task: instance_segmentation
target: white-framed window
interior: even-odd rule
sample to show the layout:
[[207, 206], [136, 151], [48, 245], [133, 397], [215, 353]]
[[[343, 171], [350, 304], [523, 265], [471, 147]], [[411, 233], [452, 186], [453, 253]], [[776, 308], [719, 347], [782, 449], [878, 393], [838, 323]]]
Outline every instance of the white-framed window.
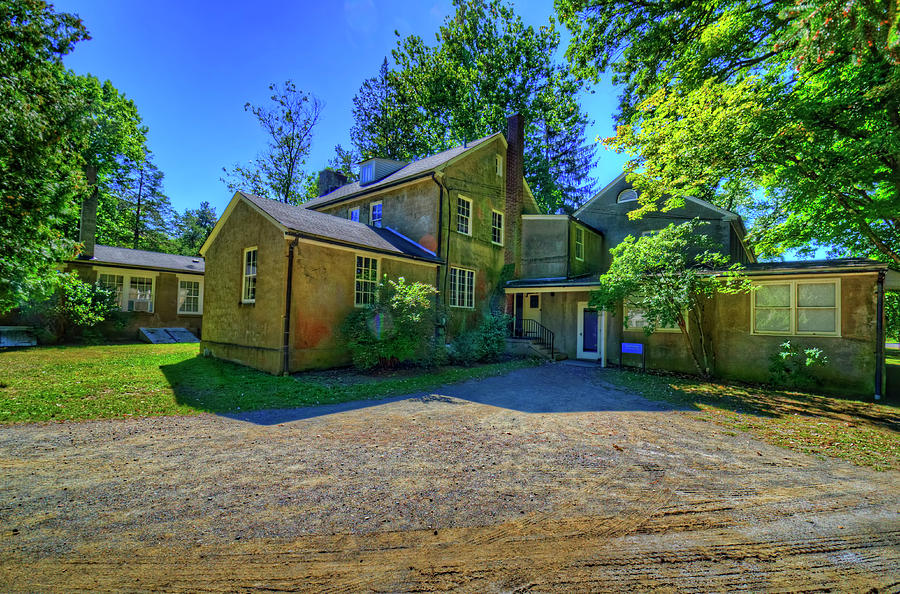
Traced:
[[499, 245], [503, 245], [504, 226], [503, 217], [503, 213], [493, 210], [492, 213], [492, 223], [491, 227], [492, 239], [492, 243]]
[[257, 272], [258, 258], [258, 247], [250, 247], [243, 250], [242, 267], [243, 272], [242, 289], [242, 303], [255, 303], [256, 297]]
[[754, 283], [756, 287], [751, 294], [751, 334], [782, 335], [841, 336], [841, 312], [840, 285], [840, 278], [823, 279], [811, 278], [805, 279], [764, 281]]
[[180, 276], [179, 274], [178, 279], [177, 304], [177, 314], [202, 314], [203, 296], [203, 278], [195, 276]]
[[370, 163], [360, 168], [360, 184], [366, 184], [372, 182], [374, 178], [374, 164]]
[[474, 309], [474, 284], [475, 272], [472, 270], [451, 267], [449, 273], [449, 303], [451, 307], [466, 308]]
[[364, 256], [356, 256], [355, 283], [354, 305], [360, 307], [374, 303], [376, 295], [378, 278], [378, 259]]
[[575, 229], [575, 256], [576, 260], [580, 261], [584, 261], [584, 229], [580, 227], [576, 226]]
[[472, 201], [462, 196], [458, 196], [457, 201], [457, 231], [467, 235], [471, 235], [471, 219]]
[[349, 220], [359, 222], [360, 218], [360, 207], [356, 207], [351, 209], [350, 208], [348, 216]]
[[101, 285], [115, 291], [119, 306], [123, 311], [142, 312], [152, 313], [154, 310], [156, 278], [158, 273], [154, 271], [100, 269], [96, 268], [97, 274], [97, 282]]
[[377, 227], [382, 227], [382, 219], [383, 205], [382, 201], [377, 201], [370, 204], [370, 225]]
[[495, 161], [496, 173], [497, 177], [503, 177], [503, 157], [500, 155], [495, 155]]
[[125, 276], [120, 274], [102, 273], [98, 273], [97, 283], [105, 288], [115, 292], [117, 303], [119, 303], [120, 308], [122, 308], [122, 299], [124, 294]]
[[636, 201], [638, 197], [636, 191], [630, 188], [624, 190], [618, 194], [617, 198], [617, 202], [621, 203], [624, 202]]
[[[626, 299], [623, 305], [623, 331], [643, 331], [647, 325], [646, 314], [644, 309], [631, 302]], [[657, 326], [654, 332], [680, 332], [681, 330], [677, 324], [663, 326]], [[687, 325], [689, 318], [685, 313], [685, 322]]]

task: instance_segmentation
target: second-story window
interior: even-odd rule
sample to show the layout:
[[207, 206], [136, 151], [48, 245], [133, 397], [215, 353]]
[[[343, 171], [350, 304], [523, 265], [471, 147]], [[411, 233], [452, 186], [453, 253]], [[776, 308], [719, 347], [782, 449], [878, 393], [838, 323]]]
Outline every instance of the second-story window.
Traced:
[[472, 205], [471, 201], [461, 196], [459, 196], [457, 200], [457, 231], [467, 235], [471, 235], [471, 209]]
[[496, 169], [496, 173], [497, 177], [503, 177], [503, 159], [501, 155], [496, 155], [495, 158]]
[[492, 211], [492, 243], [499, 245], [503, 245], [503, 234], [504, 230], [503, 225], [503, 214], [498, 211]]
[[349, 220], [359, 222], [360, 216], [360, 211], [359, 207], [354, 208], [350, 209], [349, 214]]
[[382, 201], [374, 202], [370, 205], [370, 225], [377, 227], [382, 227]]
[[579, 227], [575, 227], [575, 256], [576, 260], [582, 261], [584, 258], [584, 230]]

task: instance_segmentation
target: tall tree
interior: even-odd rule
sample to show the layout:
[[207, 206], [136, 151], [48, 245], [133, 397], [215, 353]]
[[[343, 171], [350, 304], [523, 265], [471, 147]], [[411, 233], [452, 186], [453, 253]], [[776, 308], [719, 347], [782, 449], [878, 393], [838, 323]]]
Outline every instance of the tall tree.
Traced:
[[900, 10], [896, 2], [872, 0], [798, 3], [793, 0], [713, 2], [611, 0], [556, 0], [557, 12], [573, 34], [567, 56], [580, 77], [595, 81], [606, 71], [623, 86], [615, 136], [606, 142], [634, 156], [629, 166], [635, 186], [642, 190], [642, 212], [676, 206], [689, 194], [741, 209], [762, 196], [763, 212], [750, 233], [761, 256], [776, 256], [788, 249], [833, 244], [840, 253], [878, 257], [900, 268]]
[[355, 123], [351, 133], [353, 145], [362, 156], [381, 156], [404, 160], [415, 159], [505, 129], [507, 115], [518, 112], [526, 118], [525, 174], [538, 200], [550, 211], [576, 208], [592, 191], [595, 183], [589, 172], [595, 161], [596, 147], [584, 138], [588, 120], [577, 99], [580, 87], [566, 65], [555, 62], [553, 56], [561, 40], [553, 19], [537, 29], [525, 25], [509, 3], [498, 0], [454, 0], [455, 14], [447, 18], [436, 33], [436, 45], [428, 46], [422, 38], [414, 35], [401, 40], [392, 54], [396, 68], [392, 71], [385, 60], [377, 76], [364, 82], [353, 102]]
[[608, 271], [599, 278], [599, 289], [591, 294], [590, 306], [614, 312], [623, 301], [631, 311], [640, 310], [648, 336], [661, 327], [677, 327], [681, 332], [698, 372], [708, 377], [713, 369], [712, 352], [712, 337], [705, 332], [707, 321], [704, 315], [710, 298], [718, 294], [735, 294], [751, 290], [750, 280], [743, 276], [740, 264], [730, 264], [728, 258], [717, 251], [721, 247], [701, 231], [704, 224], [695, 219], [678, 225], [672, 224], [650, 235], [637, 238], [629, 236], [611, 250], [612, 262]]
[[186, 209], [184, 213], [177, 217], [176, 228], [176, 235], [174, 239], [174, 251], [179, 254], [192, 256], [199, 253], [200, 248], [217, 222], [216, 210], [207, 201], [203, 201], [198, 209]]
[[315, 96], [299, 89], [289, 80], [282, 86], [273, 83], [268, 87], [272, 93], [269, 106], [255, 106], [248, 102], [244, 108], [255, 116], [267, 135], [267, 149], [258, 155], [256, 160], [247, 165], [236, 164], [230, 171], [224, 168], [225, 176], [222, 180], [230, 191], [245, 189], [261, 196], [273, 198], [288, 203], [299, 203], [308, 199], [308, 185], [303, 167], [310, 150], [314, 129], [320, 117], [323, 105]]
[[77, 197], [84, 187], [78, 148], [83, 144], [85, 125], [81, 99], [65, 76], [61, 60], [80, 41], [90, 37], [76, 15], [58, 12], [41, 0], [2, 0], [0, 4], [0, 122], [0, 221], [0, 313], [18, 306], [35, 294], [48, 290], [53, 278], [53, 264], [72, 252], [73, 243], [60, 232], [66, 218], [75, 211]]

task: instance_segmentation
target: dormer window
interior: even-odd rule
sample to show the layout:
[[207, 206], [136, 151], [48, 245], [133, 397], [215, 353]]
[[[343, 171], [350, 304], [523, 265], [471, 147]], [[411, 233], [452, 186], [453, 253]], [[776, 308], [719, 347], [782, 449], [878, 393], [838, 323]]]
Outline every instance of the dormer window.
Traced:
[[633, 201], [637, 201], [637, 194], [635, 190], [629, 188], [619, 193], [617, 200], [620, 203]]
[[370, 164], [363, 165], [360, 170], [360, 183], [363, 184], [371, 183], [374, 179], [374, 163], [368, 163]]

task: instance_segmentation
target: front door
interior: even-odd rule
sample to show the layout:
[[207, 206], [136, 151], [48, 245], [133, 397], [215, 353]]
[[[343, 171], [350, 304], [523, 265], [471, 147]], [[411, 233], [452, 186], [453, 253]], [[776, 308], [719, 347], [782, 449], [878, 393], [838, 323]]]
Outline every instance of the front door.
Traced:
[[596, 360], [600, 358], [600, 316], [597, 310], [588, 307], [588, 302], [578, 302], [578, 323], [577, 358]]
[[539, 323], [541, 322], [541, 294], [526, 294], [524, 299], [523, 310], [523, 318], [533, 320]]

